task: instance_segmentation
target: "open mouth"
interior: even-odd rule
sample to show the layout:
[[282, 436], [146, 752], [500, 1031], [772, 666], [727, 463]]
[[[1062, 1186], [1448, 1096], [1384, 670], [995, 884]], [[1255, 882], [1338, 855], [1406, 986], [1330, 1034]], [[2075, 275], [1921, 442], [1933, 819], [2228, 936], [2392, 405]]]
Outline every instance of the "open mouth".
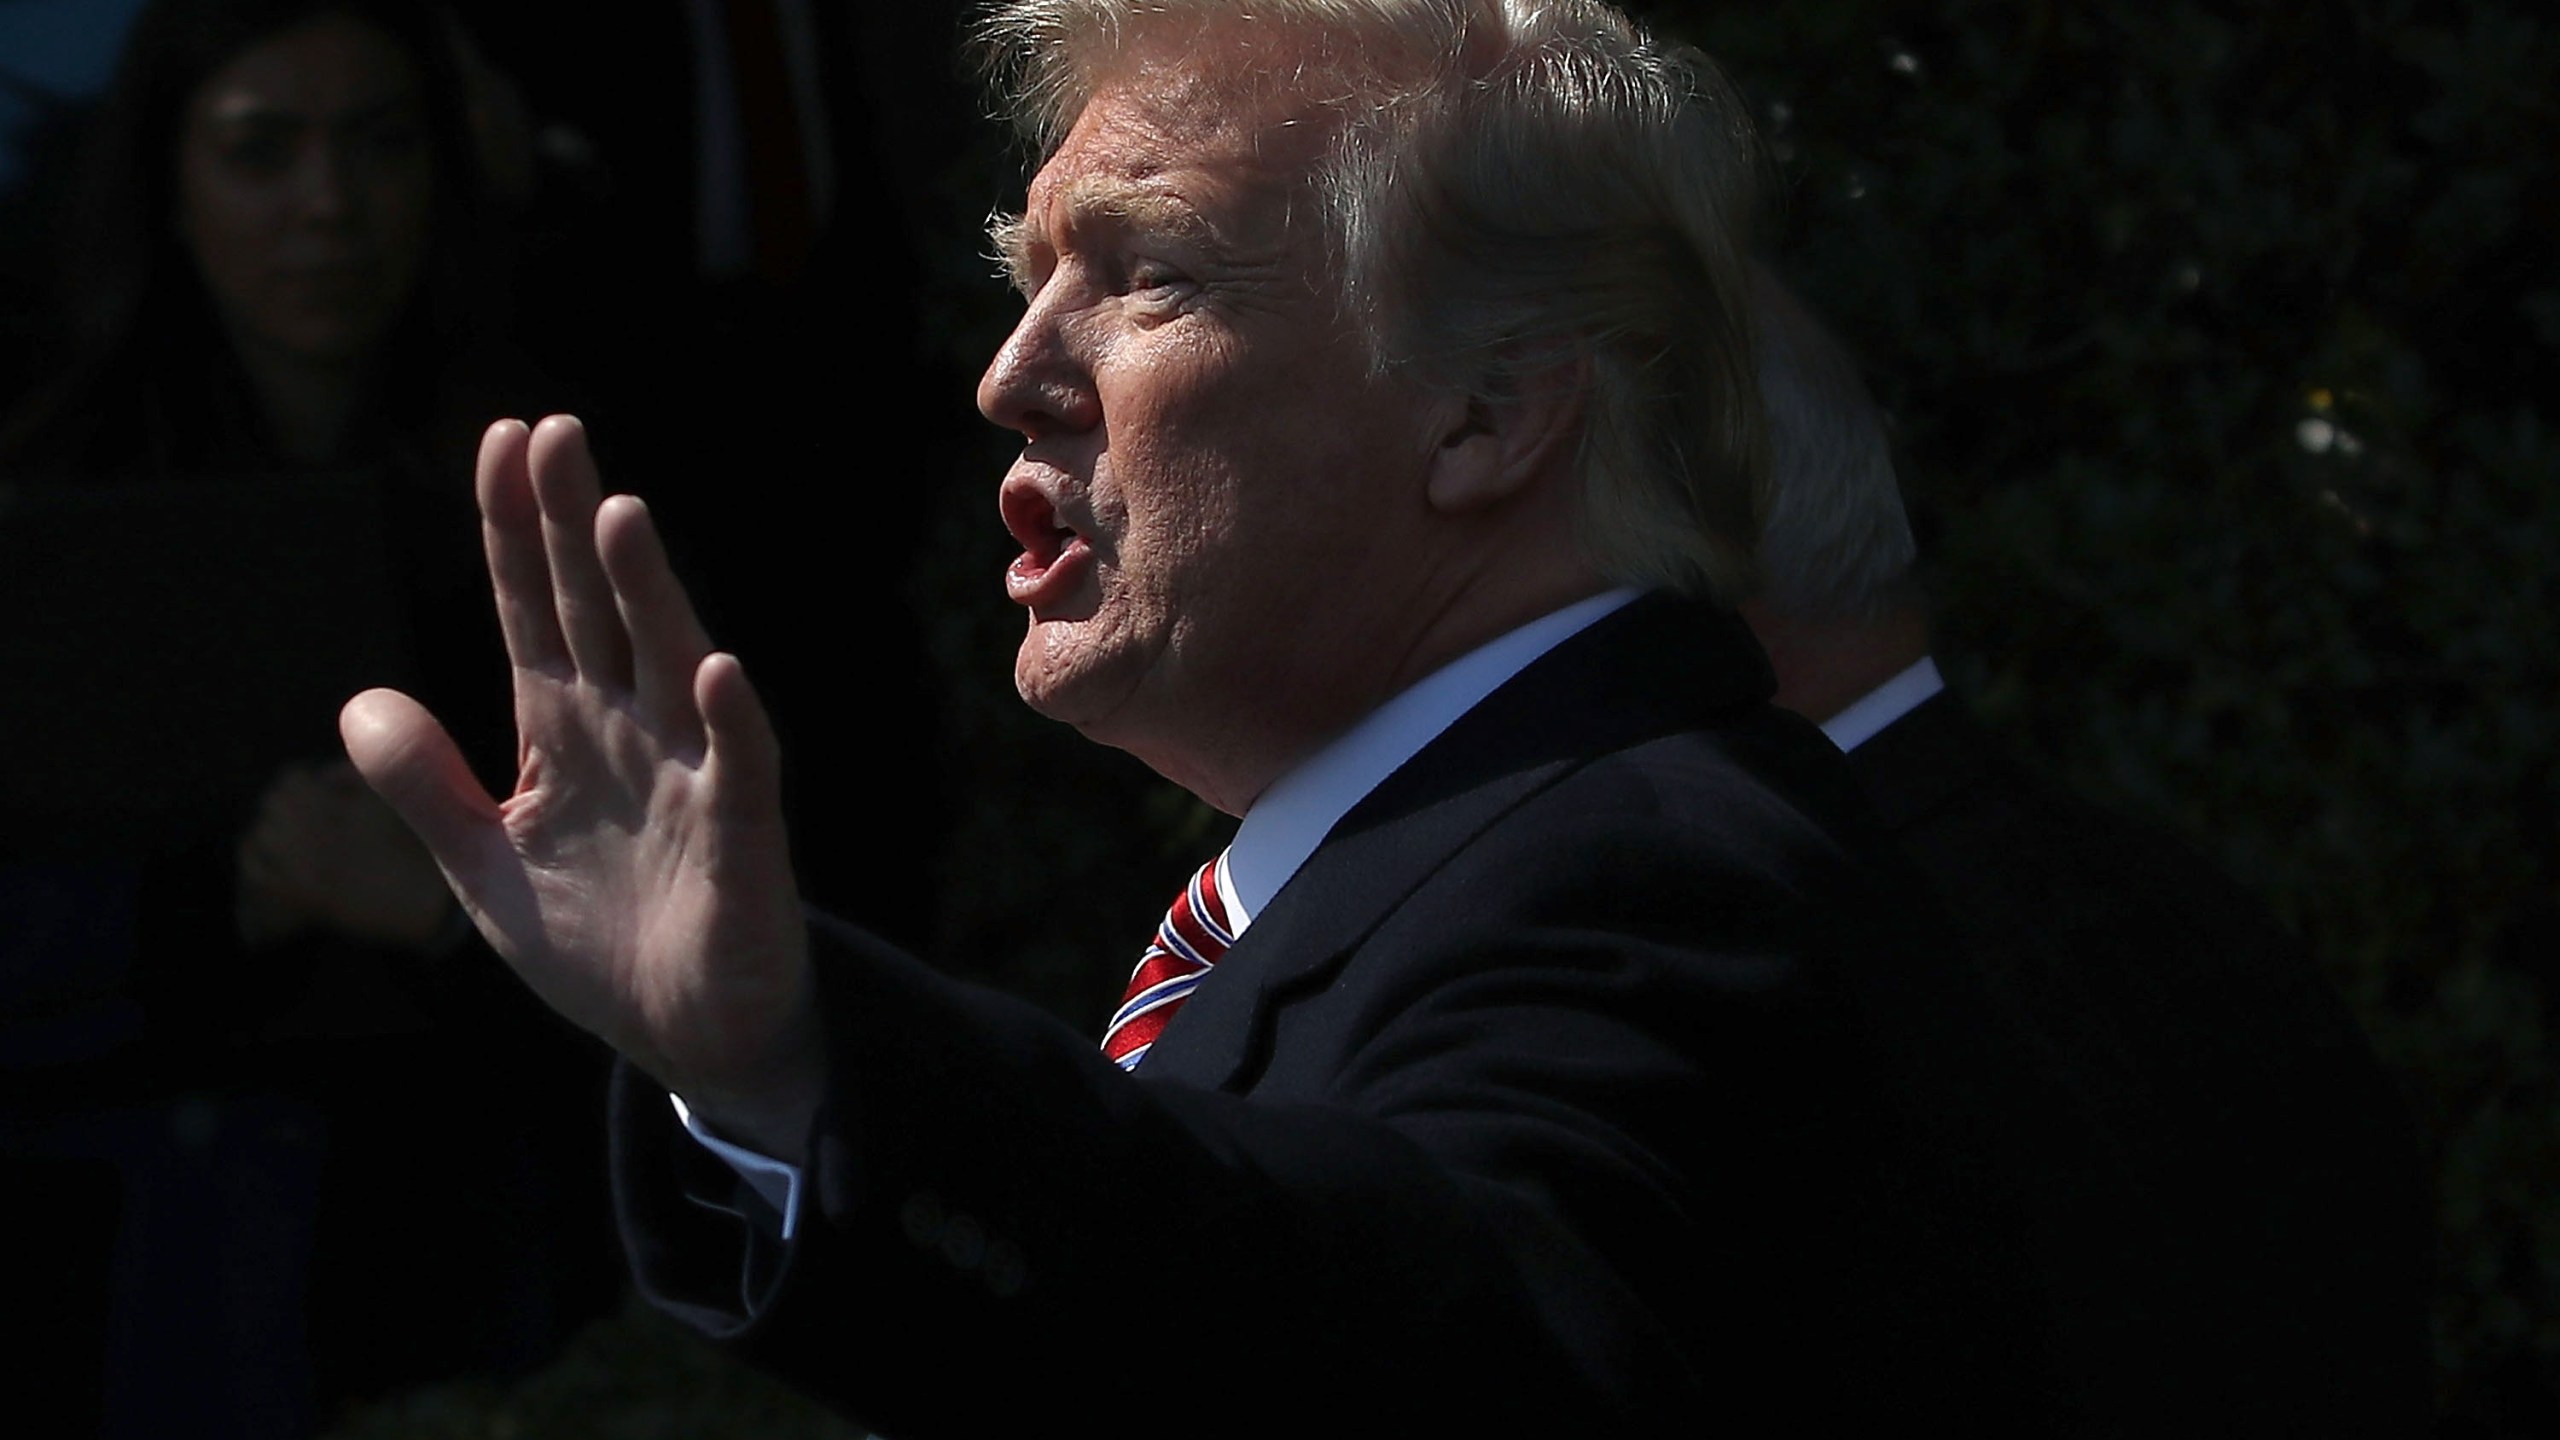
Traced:
[[1007, 594], [1018, 603], [1036, 608], [1058, 601], [1075, 588], [1092, 558], [1087, 538], [1061, 516], [1058, 507], [1041, 486], [1027, 479], [1008, 478], [1000, 492], [1000, 509], [1009, 534], [1023, 549], [1006, 570]]
[[1044, 496], [1032, 492], [1019, 502], [1009, 491], [1004, 508], [1005, 519], [1009, 532], [1024, 551], [1023, 559], [1036, 568], [1045, 568], [1078, 536], [1073, 528], [1060, 521], [1054, 508]]

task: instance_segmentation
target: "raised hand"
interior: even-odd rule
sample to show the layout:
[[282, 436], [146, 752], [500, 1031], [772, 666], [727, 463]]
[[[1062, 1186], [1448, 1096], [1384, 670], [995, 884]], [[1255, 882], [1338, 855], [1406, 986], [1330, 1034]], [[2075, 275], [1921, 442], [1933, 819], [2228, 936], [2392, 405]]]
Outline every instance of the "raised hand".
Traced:
[[776, 740], [736, 658], [712, 651], [640, 501], [628, 495], [603, 500], [581, 425], [558, 415], [533, 428], [503, 420], [485, 434], [476, 477], [494, 589], [514, 675], [520, 771], [511, 797], [487, 796], [440, 725], [414, 699], [386, 689], [359, 694], [342, 711], [341, 732], [355, 766], [422, 839], [480, 931], [550, 1006], [598, 1035], [732, 1136], [788, 1158], [799, 1155], [825, 1074], [804, 933], [781, 820]]

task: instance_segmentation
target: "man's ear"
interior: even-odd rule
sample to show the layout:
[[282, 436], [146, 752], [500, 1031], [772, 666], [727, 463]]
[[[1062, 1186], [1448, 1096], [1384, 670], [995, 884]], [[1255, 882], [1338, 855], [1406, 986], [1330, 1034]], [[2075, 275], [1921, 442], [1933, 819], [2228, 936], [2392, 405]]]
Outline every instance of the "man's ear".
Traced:
[[1578, 436], [1591, 369], [1588, 354], [1578, 352], [1544, 363], [1523, 365], [1484, 377], [1452, 409], [1452, 420], [1432, 461], [1426, 496], [1434, 511], [1454, 515], [1482, 509], [1520, 494], [1553, 469], [1570, 464], [1571, 448]]

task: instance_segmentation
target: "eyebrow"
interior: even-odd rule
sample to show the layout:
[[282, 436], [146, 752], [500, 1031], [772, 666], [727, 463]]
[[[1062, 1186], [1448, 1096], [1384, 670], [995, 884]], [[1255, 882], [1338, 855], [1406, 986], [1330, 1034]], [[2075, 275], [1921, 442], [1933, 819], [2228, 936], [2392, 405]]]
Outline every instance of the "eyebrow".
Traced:
[[[1170, 196], [1113, 178], [1096, 176], [1073, 181], [1051, 202], [1063, 215], [1063, 227], [1070, 233], [1090, 227], [1099, 218], [1194, 246], [1217, 246], [1224, 238], [1197, 209]], [[1029, 290], [1032, 249], [1045, 243], [1054, 244], [1049, 229], [1030, 213], [993, 215], [987, 229], [997, 260], [1017, 289]]]
[[1198, 210], [1168, 195], [1104, 177], [1088, 177], [1071, 184], [1063, 197], [1069, 227], [1073, 228], [1098, 215], [1186, 243], [1209, 244], [1219, 241], [1218, 232]]

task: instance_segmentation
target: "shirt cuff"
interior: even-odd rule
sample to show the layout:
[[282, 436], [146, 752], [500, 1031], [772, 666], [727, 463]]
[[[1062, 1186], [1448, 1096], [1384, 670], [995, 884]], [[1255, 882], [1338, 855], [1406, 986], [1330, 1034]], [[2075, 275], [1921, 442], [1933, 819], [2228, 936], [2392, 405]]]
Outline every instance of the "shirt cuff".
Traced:
[[720, 1138], [693, 1114], [681, 1097], [670, 1093], [669, 1099], [679, 1119], [691, 1137], [733, 1168], [747, 1185], [781, 1216], [781, 1238], [787, 1242], [795, 1237], [803, 1189], [803, 1172], [798, 1166], [762, 1154]]

